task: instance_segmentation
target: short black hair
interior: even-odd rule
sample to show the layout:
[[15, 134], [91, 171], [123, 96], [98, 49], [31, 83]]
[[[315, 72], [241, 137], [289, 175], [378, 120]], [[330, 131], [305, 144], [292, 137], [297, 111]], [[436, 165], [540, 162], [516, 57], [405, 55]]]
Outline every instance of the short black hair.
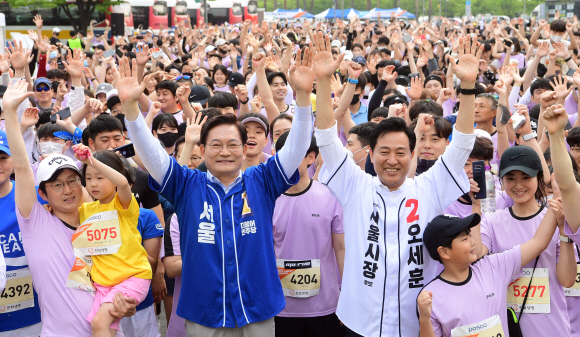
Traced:
[[380, 36], [378, 40], [378, 43], [376, 44], [384, 44], [388, 46], [390, 43], [390, 41], [388, 37], [386, 36]]
[[373, 130], [370, 141], [370, 147], [373, 152], [377, 144], [379, 138], [388, 133], [397, 132], [401, 132], [406, 134], [409, 140], [409, 148], [412, 152], [415, 148], [416, 140], [416, 136], [413, 130], [408, 127], [405, 120], [397, 117], [392, 118], [388, 118], [384, 120], [377, 124]]
[[91, 120], [88, 126], [89, 132], [89, 136], [94, 142], [100, 133], [118, 131], [123, 135], [123, 127], [119, 119], [107, 114], [102, 114]]
[[574, 147], [580, 145], [580, 127], [574, 127], [568, 131], [568, 136], [566, 137], [566, 141], [570, 147]]
[[373, 132], [374, 129], [377, 124], [372, 122], [365, 122], [367, 123], [362, 123], [355, 126], [350, 129], [349, 132], [351, 134], [356, 134], [358, 139], [361, 144], [361, 148], [366, 146], [371, 144], [370, 143]]
[[[448, 248], [451, 249], [452, 247], [452, 243], [456, 238], [461, 236], [464, 235], [469, 235], [471, 231], [470, 227], [454, 235], [447, 237], [443, 240], [442, 241], [440, 247]], [[439, 254], [436, 255], [438, 256], [431, 256], [433, 259], [441, 263], [442, 262]]]
[[474, 145], [472, 150], [468, 158], [476, 159], [487, 160], [492, 160], [494, 153], [494, 146], [492, 142], [488, 139], [481, 137], [476, 137]]
[[173, 81], [163, 80], [156, 85], [155, 89], [158, 93], [159, 90], [165, 89], [170, 91], [174, 97], [176, 96], [176, 92], [178, 88], [179, 87], [177, 83]]
[[152, 122], [152, 131], [156, 131], [156, 132], [161, 128], [165, 126], [174, 127], [174, 128], [178, 128], [178, 123], [176, 119], [172, 114], [168, 113], [161, 113], [154, 117], [154, 118]]
[[378, 117], [388, 118], [388, 108], [384, 107], [379, 107], [373, 111], [371, 115], [371, 119]]
[[207, 115], [207, 120], [208, 120], [217, 116], [222, 115], [222, 111], [217, 108], [211, 107], [212, 108], [207, 108], [200, 111], [201, 115], [202, 113], [201, 119], [205, 118]]
[[[447, 140], [448, 140], [452, 132], [452, 126], [450, 122], [446, 119], [442, 117], [437, 116], [433, 116], [433, 118], [435, 129], [435, 133], [439, 138], [443, 138]], [[409, 126], [410, 129], [414, 130], [418, 121], [418, 119], [414, 119]]]
[[266, 125], [265, 132], [266, 139], [267, 139], [269, 132], [269, 126], [267, 118], [262, 115], [259, 113], [248, 113], [238, 117], [238, 120], [241, 122], [248, 118], [255, 118], [259, 119]]
[[235, 95], [231, 93], [227, 92], [215, 92], [213, 96], [208, 100], [208, 107], [221, 108], [226, 108], [230, 107], [236, 110], [238, 109], [238, 101]]
[[[120, 173], [125, 177], [130, 185], [134, 185], [134, 173], [128, 170], [123, 163], [121, 157], [114, 152], [110, 150], [102, 150], [104, 151], [99, 151], [92, 154], [94, 158], [98, 160], [104, 164]], [[82, 169], [82, 180], [83, 186], [86, 186], [85, 176], [86, 177], [87, 164], [83, 164]]]
[[[286, 131], [280, 136], [276, 142], [275, 146], [276, 152], [279, 152], [283, 147], [284, 146], [290, 132], [291, 131]], [[313, 152], [315, 153], [315, 157], [318, 156], [319, 152], [319, 148], [317, 145], [316, 139], [314, 135], [311, 138], [311, 140], [310, 145], [304, 157], [308, 156], [309, 153]]]
[[399, 67], [400, 66], [398, 62], [393, 60], [383, 60], [378, 63], [376, 67], [377, 70], [381, 68], [385, 68], [387, 66], [391, 65], [395, 67], [394, 71], [398, 71]]
[[280, 120], [285, 119], [291, 122], [292, 124], [293, 120], [293, 116], [285, 113], [280, 113], [270, 124], [270, 130], [272, 130], [272, 132], [270, 134], [270, 138], [273, 142], [273, 135], [274, 125]]
[[46, 77], [47, 79], [58, 78], [58, 79], [66, 81], [66, 75], [63, 70], [56, 68], [55, 69], [51, 69], [47, 71]]
[[550, 30], [556, 32], [566, 32], [566, 21], [562, 20], [554, 20], [550, 25]]
[[416, 119], [421, 113], [425, 113], [441, 117], [443, 116], [443, 109], [441, 105], [434, 101], [421, 100], [416, 102], [409, 110], [409, 118], [412, 120]]
[[202, 126], [200, 138], [200, 144], [207, 145], [207, 138], [210, 131], [214, 128], [221, 125], [235, 125], [240, 135], [241, 141], [244, 146], [247, 142], [247, 134], [245, 129], [243, 125], [238, 121], [236, 116], [232, 114], [226, 114], [224, 115], [220, 115], [206, 121], [206, 123]]
[[275, 77], [281, 77], [286, 85], [288, 84], [288, 82], [286, 76], [283, 72], [270, 72], [267, 76], [267, 81], [269, 85], [271, 85]]
[[530, 88], [530, 93], [533, 97], [535, 89], [536, 90], [541, 89], [549, 90], [553, 90], [549, 80], [545, 78], [539, 78], [537, 79], [531, 83]]
[[48, 123], [39, 127], [36, 132], [37, 132], [37, 136], [39, 140], [46, 137], [54, 137], [54, 133], [57, 132], [63, 131], [67, 131], [66, 129], [57, 124], [49, 123]]

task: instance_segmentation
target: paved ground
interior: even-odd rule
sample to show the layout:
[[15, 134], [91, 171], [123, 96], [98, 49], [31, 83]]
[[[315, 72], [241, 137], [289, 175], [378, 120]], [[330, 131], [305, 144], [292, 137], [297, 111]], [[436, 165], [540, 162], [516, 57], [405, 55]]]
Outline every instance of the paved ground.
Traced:
[[164, 307], [162, 302], [161, 311], [161, 313], [158, 317], [158, 322], [159, 330], [161, 337], [165, 337], [166, 336], [167, 328], [167, 321]]

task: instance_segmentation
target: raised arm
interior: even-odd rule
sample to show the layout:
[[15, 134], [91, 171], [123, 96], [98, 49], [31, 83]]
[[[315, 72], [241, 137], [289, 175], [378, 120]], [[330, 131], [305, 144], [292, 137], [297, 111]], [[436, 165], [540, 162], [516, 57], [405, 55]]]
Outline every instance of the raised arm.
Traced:
[[19, 80], [9, 84], [4, 96], [3, 103], [6, 131], [16, 178], [15, 197], [15, 202], [21, 215], [25, 218], [29, 217], [34, 204], [31, 200], [36, 200], [36, 195], [35, 180], [22, 134], [20, 132], [17, 110], [21, 103], [26, 99], [33, 96], [34, 92], [26, 92], [27, 83], [23, 80]]
[[280, 113], [278, 108], [274, 102], [272, 93], [266, 77], [265, 68], [266, 55], [262, 53], [256, 53], [253, 57], [253, 69], [255, 69], [257, 78], [257, 83], [259, 91], [259, 95], [261, 99], [267, 114], [269, 121], [273, 121]]
[[129, 64], [129, 60], [125, 57], [120, 61], [119, 68], [119, 72], [115, 75], [120, 99], [124, 109], [127, 127], [136, 151], [151, 176], [157, 183], [161, 184], [169, 167], [170, 161], [169, 157], [165, 150], [160, 145], [159, 141], [153, 137], [142, 116], [137, 102], [153, 74], [147, 75], [140, 85], [137, 80], [137, 69], [136, 60], [132, 60], [132, 70]]
[[521, 267], [523, 267], [535, 259], [541, 252], [545, 250], [553, 237], [557, 226], [557, 221], [553, 206], [553, 201], [549, 200], [548, 202], [550, 206], [535, 234], [533, 238], [521, 245]]

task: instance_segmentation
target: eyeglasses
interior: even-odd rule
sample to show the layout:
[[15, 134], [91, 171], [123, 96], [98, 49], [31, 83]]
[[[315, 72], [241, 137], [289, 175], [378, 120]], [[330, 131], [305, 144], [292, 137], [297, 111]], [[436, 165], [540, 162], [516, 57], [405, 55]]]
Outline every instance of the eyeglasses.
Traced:
[[187, 80], [191, 79], [191, 76], [187, 75], [181, 75], [183, 76], [179, 76], [174, 80], [177, 81], [183, 78], [183, 79], [187, 79]]
[[[242, 146], [242, 144], [238, 143], [231, 143], [227, 145], [226, 146], [230, 152], [234, 153], [239, 151]], [[217, 143], [211, 143], [213, 144], [209, 144], [209, 148], [215, 153], [218, 153], [222, 151], [224, 145]]]
[[35, 89], [36, 92], [40, 92], [45, 91], [47, 92], [51, 90], [49, 87], [45, 86], [37, 86]]
[[[194, 163], [200, 162], [202, 158], [198, 156], [194, 155], [190, 157], [189, 160]], [[178, 153], [177, 155], [177, 159], [179, 160], [181, 156]]]
[[73, 178], [65, 182], [57, 182], [51, 185], [45, 185], [51, 187], [57, 192], [61, 192], [63, 189], [65, 184], [67, 184], [71, 189], [79, 186], [80, 178], [76, 177], [77, 178]]

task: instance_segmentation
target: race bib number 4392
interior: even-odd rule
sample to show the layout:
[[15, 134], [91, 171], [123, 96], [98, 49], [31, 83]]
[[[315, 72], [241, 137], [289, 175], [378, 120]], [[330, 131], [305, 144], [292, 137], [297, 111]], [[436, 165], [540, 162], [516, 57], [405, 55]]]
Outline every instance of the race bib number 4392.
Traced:
[[6, 272], [7, 280], [5, 288], [0, 295], [0, 314], [16, 311], [34, 306], [34, 299], [31, 274], [29, 268], [24, 268]]
[[508, 303], [508, 307], [512, 308], [516, 312], [520, 312], [524, 300], [527, 294], [528, 298], [526, 304], [525, 313], [550, 313], [550, 299], [549, 276], [549, 272], [548, 268], [536, 268], [533, 277], [531, 285], [530, 284], [530, 279], [534, 268], [523, 268], [523, 272], [522, 276], [508, 286], [508, 295], [507, 299]]
[[285, 296], [302, 298], [311, 297], [319, 294], [320, 286], [320, 259], [304, 260], [291, 260], [277, 259], [277, 266], [279, 275]]
[[72, 239], [73, 247], [81, 251], [85, 255], [89, 256], [94, 255], [104, 255], [117, 253], [122, 243], [120, 232], [120, 226], [117, 211], [108, 211], [95, 214], [85, 220], [78, 228], [73, 235]]

